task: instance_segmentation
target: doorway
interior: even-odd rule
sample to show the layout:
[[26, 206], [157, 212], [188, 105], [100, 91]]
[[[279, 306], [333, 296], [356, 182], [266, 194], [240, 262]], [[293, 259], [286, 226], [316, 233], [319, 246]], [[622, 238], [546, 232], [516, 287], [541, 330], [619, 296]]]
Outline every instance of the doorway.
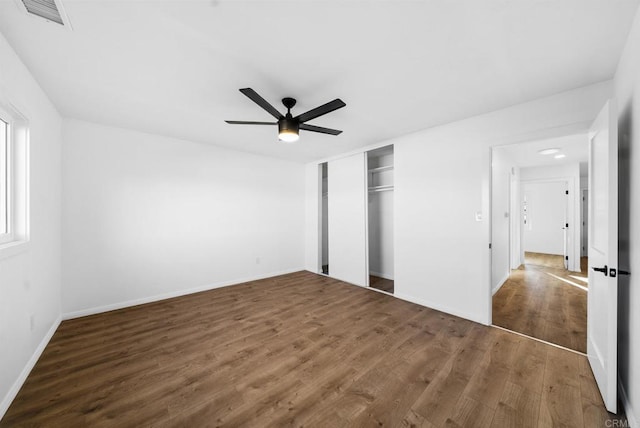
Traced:
[[322, 274], [329, 275], [329, 251], [328, 228], [328, 166], [326, 162], [319, 165], [321, 180], [320, 216], [321, 232], [320, 247], [321, 261], [320, 265]]
[[583, 237], [582, 222], [586, 220], [582, 211], [583, 183], [587, 183], [587, 178], [580, 175], [583, 170], [586, 174], [588, 159], [588, 139], [586, 133], [563, 137], [497, 147], [492, 149], [492, 211], [491, 220], [492, 252], [492, 321], [494, 325], [580, 352], [586, 353], [587, 304], [588, 282], [586, 271], [581, 269]]

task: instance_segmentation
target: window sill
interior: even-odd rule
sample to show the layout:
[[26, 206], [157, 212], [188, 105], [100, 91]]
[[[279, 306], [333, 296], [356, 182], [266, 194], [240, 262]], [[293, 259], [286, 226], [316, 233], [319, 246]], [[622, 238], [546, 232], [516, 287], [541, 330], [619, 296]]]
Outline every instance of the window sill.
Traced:
[[29, 241], [23, 240], [15, 241], [4, 244], [0, 244], [0, 260], [7, 258], [12, 257], [25, 252], [29, 250]]

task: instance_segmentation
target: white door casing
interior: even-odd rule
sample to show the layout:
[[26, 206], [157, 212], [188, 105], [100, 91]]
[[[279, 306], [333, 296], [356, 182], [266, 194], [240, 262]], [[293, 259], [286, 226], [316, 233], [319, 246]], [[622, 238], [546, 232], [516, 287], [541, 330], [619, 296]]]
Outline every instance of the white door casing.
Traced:
[[[568, 232], [569, 224], [569, 201], [568, 190], [565, 190], [564, 203], [564, 224], [562, 225], [563, 235], [563, 247], [564, 245], [563, 254], [563, 258], [564, 268], [567, 269], [569, 268], [569, 230]], [[565, 189], [568, 188], [568, 183], [565, 183]], [[576, 227], [573, 224], [572, 227]]]
[[587, 189], [582, 189], [582, 195], [583, 201], [581, 209], [581, 230], [582, 228], [581, 237], [581, 256], [587, 256], [588, 240], [588, 205], [589, 197]]
[[329, 275], [337, 279], [361, 286], [368, 286], [367, 223], [367, 188], [366, 153], [360, 153], [328, 162], [328, 235], [329, 257]]
[[[609, 411], [615, 413], [617, 405], [617, 276], [615, 272], [617, 268], [618, 249], [617, 210], [618, 206], [617, 173], [618, 152], [616, 117], [613, 102], [607, 102], [593, 123], [589, 133], [589, 187], [590, 197], [588, 203], [589, 230], [588, 255], [589, 266], [588, 279], [587, 352], [589, 361], [606, 407]], [[602, 270], [597, 272], [594, 268]]]

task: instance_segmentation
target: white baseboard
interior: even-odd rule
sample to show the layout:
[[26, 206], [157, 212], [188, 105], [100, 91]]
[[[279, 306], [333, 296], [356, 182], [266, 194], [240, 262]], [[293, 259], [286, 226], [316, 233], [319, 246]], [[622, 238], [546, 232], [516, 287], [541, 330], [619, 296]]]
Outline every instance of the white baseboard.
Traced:
[[331, 276], [330, 275], [318, 274], [319, 275], [326, 276], [345, 283], [349, 285], [367, 289], [371, 291], [385, 294], [389, 296], [413, 303], [417, 304], [421, 306], [436, 310], [485, 325], [490, 325], [489, 320], [482, 320], [465, 313], [440, 305], [434, 304], [430, 302], [406, 295], [400, 294], [394, 291], [393, 294], [373, 288], [348, 282]]
[[390, 280], [394, 280], [394, 279], [393, 275], [377, 272], [370, 271], [370, 275], [376, 276], [381, 278]]
[[638, 424], [638, 420], [635, 414], [635, 412], [628, 398], [628, 396], [619, 376], [618, 378], [618, 390], [620, 395], [620, 399], [623, 405], [627, 420], [630, 424], [628, 426], [632, 428], [636, 428], [640, 427]]
[[304, 268], [297, 268], [275, 272], [259, 275], [220, 282], [183, 290], [179, 290], [172, 292], [121, 302], [64, 313], [61, 320], [67, 320], [100, 313], [121, 309], [128, 307], [144, 304], [195, 293], [234, 285], [246, 282], [254, 281], [304, 270]]
[[62, 321], [61, 316], [58, 316], [37, 347], [31, 357], [14, 383], [0, 403], [0, 420], [2, 419], [21, 388], [46, 347]]
[[492, 295], [495, 295], [500, 288], [505, 284], [508, 279], [510, 275], [510, 272], [507, 272], [506, 274], [498, 284], [492, 290]]
[[452, 309], [443, 305], [436, 304], [420, 299], [411, 296], [395, 293], [392, 295], [397, 298], [429, 308], [433, 309], [449, 314], [485, 325], [491, 325], [486, 320], [482, 320], [466, 313], [461, 312], [457, 310]]

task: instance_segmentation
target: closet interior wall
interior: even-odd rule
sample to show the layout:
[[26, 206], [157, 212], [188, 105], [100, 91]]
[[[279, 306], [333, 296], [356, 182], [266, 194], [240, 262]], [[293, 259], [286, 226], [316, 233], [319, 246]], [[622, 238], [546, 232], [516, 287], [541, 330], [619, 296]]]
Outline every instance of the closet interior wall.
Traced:
[[394, 266], [393, 223], [394, 188], [393, 173], [394, 164], [393, 159], [393, 146], [388, 146], [367, 152], [368, 191], [368, 230], [370, 286], [393, 293]]

